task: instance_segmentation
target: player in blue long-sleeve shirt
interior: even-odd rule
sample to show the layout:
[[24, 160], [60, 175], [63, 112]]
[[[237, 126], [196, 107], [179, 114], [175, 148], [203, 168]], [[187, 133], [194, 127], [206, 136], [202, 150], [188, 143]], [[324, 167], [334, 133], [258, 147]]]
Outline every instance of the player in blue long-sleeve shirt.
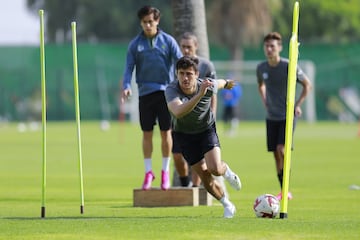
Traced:
[[135, 68], [136, 74], [136, 82], [138, 87], [139, 97], [139, 103], [140, 125], [143, 133], [142, 146], [145, 168], [145, 176], [142, 188], [146, 190], [150, 189], [155, 176], [152, 170], [153, 134], [154, 126], [158, 120], [161, 136], [161, 149], [163, 158], [161, 176], [161, 187], [164, 191], [170, 187], [169, 174], [169, 168], [172, 144], [171, 131], [171, 117], [169, 113], [164, 95], [164, 92], [167, 86], [174, 78], [174, 66], [176, 62], [182, 55], [181, 51], [175, 39], [157, 27], [160, 21], [160, 11], [154, 7], [148, 6], [144, 6], [138, 12], [138, 16], [143, 31], [132, 40], [129, 45], [127, 55], [125, 72], [123, 78], [122, 101], [125, 101], [131, 94], [131, 84], [132, 74]]

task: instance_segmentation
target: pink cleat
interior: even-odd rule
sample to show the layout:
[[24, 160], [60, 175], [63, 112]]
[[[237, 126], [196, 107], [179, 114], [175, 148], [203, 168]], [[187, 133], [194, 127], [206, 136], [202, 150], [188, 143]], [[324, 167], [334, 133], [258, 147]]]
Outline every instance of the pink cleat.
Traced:
[[170, 172], [162, 170], [161, 187], [162, 188], [160, 189], [165, 190], [169, 189], [170, 186], [169, 173]]
[[[282, 192], [281, 192], [275, 197], [280, 201], [282, 198]], [[288, 200], [294, 199], [293, 198], [292, 193], [290, 192], [288, 192]]]
[[151, 187], [152, 182], [155, 178], [155, 177], [152, 171], [147, 171], [149, 172], [146, 172], [142, 188], [144, 190], [149, 190]]

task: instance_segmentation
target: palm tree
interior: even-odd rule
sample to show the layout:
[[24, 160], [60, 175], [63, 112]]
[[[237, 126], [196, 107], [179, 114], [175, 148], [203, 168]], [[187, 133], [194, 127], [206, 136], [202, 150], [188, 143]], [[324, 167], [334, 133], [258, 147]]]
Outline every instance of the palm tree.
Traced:
[[272, 19], [270, 13], [270, 4], [278, 2], [278, 0], [223, 0], [219, 1], [213, 1], [211, 7], [211, 19], [209, 20], [214, 38], [223, 44], [227, 46], [232, 56], [232, 60], [243, 60], [243, 46], [248, 45], [257, 45], [262, 38], [272, 27]]
[[197, 36], [198, 40], [198, 50], [197, 54], [202, 57], [209, 58], [209, 48], [207, 31], [206, 22], [205, 5], [204, 0], [172, 0], [172, 5], [174, 24], [174, 37], [179, 40], [180, 36], [185, 32], [192, 32]]

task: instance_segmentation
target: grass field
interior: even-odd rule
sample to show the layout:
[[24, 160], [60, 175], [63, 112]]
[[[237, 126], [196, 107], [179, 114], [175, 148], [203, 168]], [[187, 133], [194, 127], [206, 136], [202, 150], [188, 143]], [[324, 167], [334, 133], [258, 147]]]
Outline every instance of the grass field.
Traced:
[[[295, 148], [292, 157], [290, 189], [295, 197], [289, 202], [287, 219], [257, 219], [252, 210], [253, 201], [259, 195], [265, 193], [278, 194], [279, 188], [275, 173], [275, 166], [271, 154], [266, 152], [265, 141], [265, 130], [263, 122], [241, 122], [237, 136], [230, 138], [223, 135], [221, 122], [218, 127], [223, 157], [241, 177], [244, 188], [237, 193], [228, 187], [230, 197], [237, 207], [237, 215], [232, 219], [222, 219], [223, 208], [215, 201], [213, 206], [149, 208], [133, 208], [132, 190], [141, 186], [143, 175], [143, 166], [141, 148], [141, 134], [138, 125], [112, 123], [110, 131], [101, 131], [97, 122], [81, 122], [85, 201], [85, 213], [80, 215], [80, 191], [77, 156], [76, 133], [75, 123], [71, 122], [58, 123], [50, 122], [47, 126], [47, 190], [46, 219], [40, 219], [41, 197], [41, 131], [17, 132], [17, 124], [0, 125], [0, 183], [0, 239], [173, 239], [302, 239], [360, 239], [360, 191], [348, 190], [351, 184], [360, 185], [360, 139], [357, 135], [358, 124], [323, 123], [310, 124], [299, 122], [295, 134]], [[153, 167], [157, 176], [153, 185], [159, 186], [160, 173], [159, 134], [156, 130], [155, 135]]]

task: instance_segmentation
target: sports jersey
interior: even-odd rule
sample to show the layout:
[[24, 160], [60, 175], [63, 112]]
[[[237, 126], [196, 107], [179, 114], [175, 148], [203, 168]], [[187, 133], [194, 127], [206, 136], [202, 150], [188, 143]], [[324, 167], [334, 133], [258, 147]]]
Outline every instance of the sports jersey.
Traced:
[[[217, 81], [213, 79], [207, 78], [209, 80], [213, 82], [213, 87], [208, 89], [206, 93], [200, 100], [196, 105], [192, 111], [186, 115], [180, 118], [172, 117], [173, 123], [173, 131], [191, 134], [199, 133], [204, 131], [208, 129], [215, 121], [215, 117], [210, 109], [211, 99], [212, 95], [216, 94], [218, 90], [218, 85]], [[187, 101], [197, 94], [200, 88], [201, 83], [203, 80], [198, 77], [197, 84], [197, 89], [195, 93], [191, 95], [187, 95], [183, 93], [179, 85], [178, 79], [169, 84], [165, 92], [167, 104], [177, 98], [183, 102]]]
[[123, 89], [129, 89], [134, 68], [136, 69], [136, 82], [138, 86], [139, 96], [146, 95], [156, 91], [165, 91], [167, 85], [174, 80], [174, 64], [182, 55], [181, 51], [175, 39], [171, 36], [158, 28], [158, 32], [154, 38], [150, 39], [145, 36], [143, 32], [137, 35], [130, 43], [128, 47], [126, 62], [126, 66], [123, 79]]
[[[282, 120], [286, 119], [286, 105], [288, 73], [288, 67], [289, 59], [281, 58], [279, 63], [275, 66], [270, 66], [267, 61], [262, 62], [258, 65], [256, 71], [258, 84], [262, 82], [266, 85], [266, 93], [267, 115], [267, 119], [272, 120]], [[303, 81], [306, 77], [304, 73], [299, 66], [297, 67], [296, 76], [296, 81], [299, 82]]]

